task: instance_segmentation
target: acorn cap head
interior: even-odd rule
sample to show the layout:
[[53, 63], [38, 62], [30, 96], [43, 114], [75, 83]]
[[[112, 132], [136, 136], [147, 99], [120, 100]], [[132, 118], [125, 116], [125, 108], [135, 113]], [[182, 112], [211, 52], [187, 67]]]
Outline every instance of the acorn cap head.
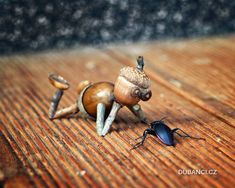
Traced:
[[54, 74], [49, 74], [49, 77], [48, 78], [51, 84], [58, 89], [63, 90], [65, 90], [69, 88], [70, 86], [68, 82], [62, 77], [58, 75]]
[[130, 67], [125, 67], [120, 70], [120, 75], [118, 76], [121, 76], [127, 79], [127, 80], [141, 88], [146, 89], [150, 87], [150, 81], [149, 77], [145, 74], [145, 72], [140, 70], [136, 68]]

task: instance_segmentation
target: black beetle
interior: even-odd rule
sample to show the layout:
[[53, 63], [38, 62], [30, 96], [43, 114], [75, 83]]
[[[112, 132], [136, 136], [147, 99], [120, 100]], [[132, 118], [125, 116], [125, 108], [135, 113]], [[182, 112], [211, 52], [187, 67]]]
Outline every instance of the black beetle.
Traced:
[[[162, 118], [161, 120], [155, 121], [151, 123], [150, 124], [150, 128], [147, 128], [144, 132], [142, 136], [137, 138], [136, 140], [142, 138], [142, 141], [136, 144], [132, 149], [135, 149], [143, 144], [148, 134], [150, 134], [154, 136], [157, 136], [160, 140], [160, 141], [168, 146], [175, 146], [174, 139], [174, 133], [180, 136], [181, 137], [188, 137], [193, 139], [197, 139], [206, 140], [203, 138], [193, 137], [189, 135], [185, 132], [179, 128], [170, 129], [164, 122], [164, 121], [162, 120], [166, 118]], [[181, 134], [176, 131], [181, 131], [184, 135]], [[148, 124], [147, 122], [144, 123]]]

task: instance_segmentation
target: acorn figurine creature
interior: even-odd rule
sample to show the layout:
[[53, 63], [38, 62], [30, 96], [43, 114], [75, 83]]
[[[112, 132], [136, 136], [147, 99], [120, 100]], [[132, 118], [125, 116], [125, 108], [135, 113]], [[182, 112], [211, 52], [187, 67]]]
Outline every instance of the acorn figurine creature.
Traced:
[[144, 64], [143, 57], [139, 56], [137, 60], [137, 68], [129, 67], [125, 67], [120, 70], [120, 73], [115, 83], [105, 82], [91, 83], [87, 80], [80, 82], [77, 88], [78, 94], [79, 96], [77, 102], [70, 106], [57, 111], [58, 105], [63, 94], [63, 90], [68, 89], [69, 85], [67, 81], [60, 76], [53, 74], [49, 74], [49, 80], [52, 85], [58, 90], [53, 97], [49, 111], [49, 118], [52, 119], [63, 117], [79, 112], [85, 115], [96, 119], [96, 126], [97, 132], [100, 136], [104, 136], [108, 133], [115, 118], [119, 110], [124, 106], [128, 107], [132, 112], [135, 115], [142, 121], [146, 121], [143, 111], [138, 103], [140, 100], [145, 101], [149, 100], [152, 95], [150, 88], [150, 80], [143, 70]]

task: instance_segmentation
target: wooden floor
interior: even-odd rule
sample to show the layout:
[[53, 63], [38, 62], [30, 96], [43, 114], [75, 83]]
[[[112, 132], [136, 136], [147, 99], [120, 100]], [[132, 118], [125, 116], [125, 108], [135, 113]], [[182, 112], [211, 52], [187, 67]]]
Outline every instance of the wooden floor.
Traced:
[[[15, 187], [137, 187], [235, 187], [235, 129], [235, 37], [229, 37], [182, 41], [170, 41], [111, 46], [104, 48], [83, 48], [57, 52], [48, 52], [31, 55], [18, 55], [0, 58], [0, 148], [0, 186]], [[88, 119], [74, 118], [50, 121], [47, 114], [50, 103], [50, 99], [55, 91], [48, 82], [48, 73], [55, 72], [61, 75], [69, 81], [72, 87], [66, 92], [60, 105], [64, 107], [74, 103], [77, 97], [76, 92], [76, 86], [82, 80], [87, 79], [94, 82], [101, 81], [115, 81], [121, 67], [128, 65], [135, 66], [138, 55], [143, 55], [146, 63], [146, 72], [152, 80], [151, 84], [153, 95], [150, 101], [141, 103], [148, 119], [152, 121], [167, 116], [165, 122], [172, 128], [178, 127], [192, 135], [206, 138], [206, 141], [176, 137], [177, 147], [168, 147], [159, 142], [155, 137], [149, 136], [143, 147], [130, 151], [137, 137], [141, 135], [147, 126], [138, 122], [126, 108], [121, 110], [110, 134], [104, 137], [97, 136], [94, 121]], [[179, 172], [200, 169], [214, 174], [180, 175]]]

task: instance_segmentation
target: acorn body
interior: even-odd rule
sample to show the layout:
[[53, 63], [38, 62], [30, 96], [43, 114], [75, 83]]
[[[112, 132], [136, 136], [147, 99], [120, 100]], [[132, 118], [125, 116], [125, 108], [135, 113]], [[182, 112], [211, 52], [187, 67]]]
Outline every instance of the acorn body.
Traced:
[[86, 89], [82, 97], [82, 103], [85, 110], [89, 115], [95, 118], [96, 118], [97, 111], [97, 107], [98, 103], [102, 103], [105, 104], [106, 109], [105, 113], [107, 117], [107, 115], [110, 111], [114, 100], [113, 90], [114, 92], [114, 84], [109, 82], [99, 82], [91, 85], [87, 88]]

